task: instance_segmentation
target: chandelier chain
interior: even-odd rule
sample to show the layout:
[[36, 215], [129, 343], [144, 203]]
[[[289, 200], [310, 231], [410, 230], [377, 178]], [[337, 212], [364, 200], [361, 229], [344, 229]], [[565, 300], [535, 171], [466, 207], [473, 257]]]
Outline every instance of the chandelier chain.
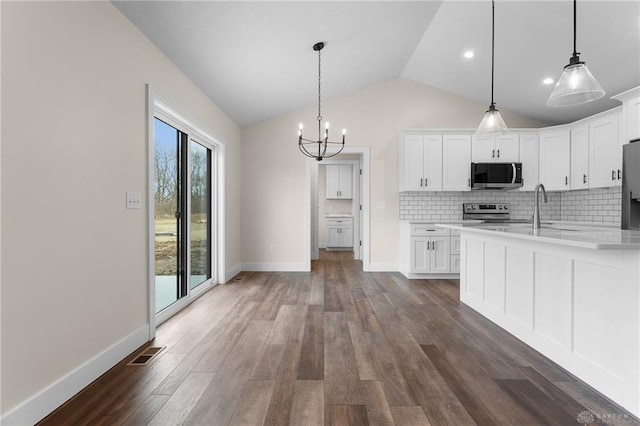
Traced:
[[320, 123], [322, 121], [321, 110], [321, 50], [318, 50], [318, 114], [317, 119]]

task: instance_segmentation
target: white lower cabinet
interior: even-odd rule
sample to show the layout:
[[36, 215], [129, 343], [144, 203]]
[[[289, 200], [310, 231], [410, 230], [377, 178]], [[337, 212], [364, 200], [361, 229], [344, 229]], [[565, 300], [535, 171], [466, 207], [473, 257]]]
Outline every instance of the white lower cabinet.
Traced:
[[450, 236], [419, 237], [411, 237], [411, 250], [412, 254], [411, 261], [411, 272], [416, 273], [449, 273], [450, 269], [450, 252], [449, 248], [450, 242]]
[[423, 224], [403, 222], [401, 226], [400, 250], [401, 254], [401, 272], [409, 278], [426, 278], [430, 275], [443, 275], [458, 274], [460, 265], [460, 238], [457, 232], [452, 233], [447, 229], [437, 228], [434, 223]]
[[327, 247], [328, 249], [335, 248], [349, 248], [353, 247], [353, 218], [341, 218], [339, 219], [331, 219], [327, 220], [327, 230], [328, 240]]

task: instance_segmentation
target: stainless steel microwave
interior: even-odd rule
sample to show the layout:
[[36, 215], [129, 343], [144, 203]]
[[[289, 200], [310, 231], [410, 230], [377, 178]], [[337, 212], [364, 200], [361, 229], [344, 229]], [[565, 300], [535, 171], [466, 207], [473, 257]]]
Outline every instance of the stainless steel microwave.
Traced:
[[514, 189], [522, 186], [522, 163], [471, 163], [471, 189]]

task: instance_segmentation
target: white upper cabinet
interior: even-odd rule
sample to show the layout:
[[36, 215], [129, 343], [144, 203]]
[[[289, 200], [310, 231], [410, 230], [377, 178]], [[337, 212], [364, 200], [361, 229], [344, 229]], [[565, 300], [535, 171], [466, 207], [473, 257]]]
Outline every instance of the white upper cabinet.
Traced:
[[435, 191], [442, 190], [442, 135], [405, 135], [401, 142], [400, 151], [400, 191]]
[[470, 191], [471, 149], [471, 135], [444, 135], [443, 140], [443, 152], [442, 156], [443, 168], [442, 190], [446, 191]]
[[352, 165], [348, 164], [330, 164], [326, 166], [326, 199], [352, 199], [352, 186], [353, 178], [352, 174], [353, 172]]
[[589, 125], [584, 123], [571, 127], [571, 140], [570, 144], [571, 150], [571, 178], [570, 176], [571, 189], [587, 189], [589, 186]]
[[519, 138], [520, 160], [522, 164], [522, 174], [523, 186], [519, 189], [522, 191], [533, 191], [539, 182], [539, 142], [537, 134], [521, 134]]
[[590, 177], [589, 188], [617, 186], [621, 184], [622, 155], [619, 140], [619, 121], [620, 113], [616, 113], [603, 115], [589, 121], [589, 167]]
[[625, 143], [640, 138], [640, 86], [612, 97], [623, 102], [621, 122], [621, 140]]
[[472, 156], [473, 162], [518, 162], [520, 157], [519, 152], [519, 135], [515, 133], [509, 133], [497, 136], [477, 135], [473, 135], [472, 150]]
[[539, 168], [539, 181], [544, 185], [546, 190], [562, 191], [570, 189], [569, 183], [570, 171], [570, 130], [568, 129], [541, 131], [539, 138], [540, 159]]

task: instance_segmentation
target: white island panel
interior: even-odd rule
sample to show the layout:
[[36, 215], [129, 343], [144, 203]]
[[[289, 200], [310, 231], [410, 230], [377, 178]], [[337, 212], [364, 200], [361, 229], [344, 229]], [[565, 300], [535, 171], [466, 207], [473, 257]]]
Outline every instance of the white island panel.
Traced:
[[533, 251], [515, 247], [507, 247], [506, 276], [506, 315], [519, 322], [526, 327], [533, 328], [534, 266], [534, 258]]
[[534, 315], [535, 332], [540, 334], [566, 349], [571, 349], [572, 303], [572, 267], [570, 259], [535, 252], [535, 292]]
[[493, 309], [498, 313], [504, 313], [505, 295], [505, 247], [503, 244], [489, 243], [485, 243], [484, 249], [485, 253], [484, 257], [485, 285], [485, 302], [489, 307]]

